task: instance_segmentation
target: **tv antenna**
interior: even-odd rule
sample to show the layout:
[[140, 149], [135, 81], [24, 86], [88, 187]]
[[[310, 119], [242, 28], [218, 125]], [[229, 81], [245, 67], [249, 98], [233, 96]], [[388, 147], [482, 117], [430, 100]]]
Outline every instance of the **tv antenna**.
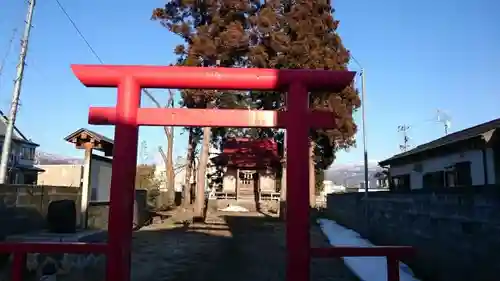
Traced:
[[142, 163], [140, 164], [145, 164], [147, 161], [149, 157], [148, 152], [148, 148], [147, 143], [146, 141], [142, 141], [140, 145], [140, 149], [139, 156]]
[[403, 135], [403, 144], [399, 145], [399, 147], [402, 152], [406, 152], [409, 148], [410, 147], [409, 143], [410, 139], [408, 135], [408, 132], [411, 127], [407, 125], [402, 125], [398, 126], [398, 132], [402, 133]]
[[451, 116], [439, 109], [437, 109], [436, 114], [436, 121], [442, 124], [444, 128], [444, 132], [446, 136], [447, 135], [451, 126]]

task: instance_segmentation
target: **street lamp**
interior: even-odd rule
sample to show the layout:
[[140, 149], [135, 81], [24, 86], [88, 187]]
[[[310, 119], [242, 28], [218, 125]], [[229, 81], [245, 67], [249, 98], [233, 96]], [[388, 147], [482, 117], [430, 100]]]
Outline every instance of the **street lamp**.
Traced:
[[[363, 139], [364, 161], [364, 166], [365, 194], [364, 193], [365, 198], [368, 197], [368, 183], [369, 185], [368, 178], [368, 161], [367, 142], [366, 127], [365, 108], [366, 104], [365, 85], [365, 73], [364, 68], [361, 67], [360, 75], [361, 77], [361, 83], [362, 113], [362, 129]], [[355, 59], [354, 61], [359, 65], [359, 64]]]
[[362, 126], [363, 141], [364, 161], [364, 180], [365, 184], [364, 185], [364, 198], [368, 197], [368, 186], [369, 182], [368, 169], [368, 157], [367, 146], [366, 123], [365, 112], [366, 100], [365, 77], [365, 70], [356, 58], [351, 55], [352, 61], [360, 68], [361, 88], [361, 94]]

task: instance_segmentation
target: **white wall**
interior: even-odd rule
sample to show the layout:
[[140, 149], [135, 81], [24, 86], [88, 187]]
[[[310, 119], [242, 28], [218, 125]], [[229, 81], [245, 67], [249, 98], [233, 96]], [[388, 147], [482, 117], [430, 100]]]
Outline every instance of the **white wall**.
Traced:
[[236, 186], [237, 174], [237, 170], [232, 168], [226, 170], [223, 177], [223, 191], [226, 192], [236, 192]]
[[81, 185], [83, 169], [82, 165], [38, 165], [38, 167], [45, 170], [45, 172], [39, 174], [37, 180], [37, 184], [40, 185], [69, 186], [76, 187], [80, 187]]
[[275, 176], [276, 175], [272, 174], [266, 172], [268, 171], [262, 170], [260, 171], [259, 172], [259, 179], [258, 177], [260, 190], [266, 192], [275, 192], [276, 190]]
[[[491, 184], [495, 183], [493, 150], [489, 147], [486, 151], [488, 182], [486, 182], [484, 178], [483, 155], [482, 150], [473, 150], [462, 153], [458, 153], [445, 156], [428, 159], [423, 161], [399, 166], [390, 166], [390, 172], [391, 176], [395, 176], [407, 174], [410, 174], [410, 183], [412, 189], [419, 189], [423, 187], [423, 175], [429, 172], [443, 171], [447, 167], [459, 162], [471, 161], [471, 176], [473, 185], [482, 185], [487, 183]], [[414, 172], [415, 164], [422, 163], [422, 172]]]

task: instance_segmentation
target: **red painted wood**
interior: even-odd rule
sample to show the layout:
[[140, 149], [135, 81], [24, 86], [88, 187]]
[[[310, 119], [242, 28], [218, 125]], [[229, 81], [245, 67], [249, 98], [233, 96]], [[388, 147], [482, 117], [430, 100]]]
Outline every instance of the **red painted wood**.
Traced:
[[72, 69], [77, 78], [85, 85], [89, 87], [115, 87], [120, 84], [123, 77], [132, 77], [144, 88], [179, 88], [206, 89], [261, 90], [287, 90], [288, 85], [296, 81], [300, 81], [310, 90], [328, 89], [333, 92], [339, 92], [352, 82], [355, 72], [343, 71], [301, 70], [285, 70], [250, 68], [239, 68], [207, 67], [203, 68], [193, 67], [151, 66], [127, 66], [105, 65], [72, 65]]
[[26, 253], [16, 252], [14, 252], [13, 256], [12, 267], [11, 280], [14, 281], [23, 281], [24, 279], [23, 277], [25, 269], [26, 263]]
[[291, 84], [288, 92], [287, 105], [287, 110], [290, 114], [289, 126], [286, 128], [287, 157], [286, 161], [287, 165], [287, 191], [286, 198], [287, 202], [286, 221], [286, 236], [287, 258], [286, 273], [287, 281], [305, 281], [309, 280], [310, 265], [310, 248], [309, 187], [309, 171], [308, 167], [309, 159], [309, 124], [304, 122], [308, 113], [309, 98], [307, 94], [308, 90], [298, 79], [295, 83]]
[[[117, 108], [91, 108], [89, 114], [89, 122], [97, 124], [116, 124], [111, 186], [109, 220], [109, 244], [49, 243], [0, 243], [0, 252], [14, 252], [13, 275], [11, 280], [22, 281], [22, 268], [26, 252], [101, 252], [107, 254], [107, 280], [130, 281], [130, 263], [135, 175], [137, 158], [138, 134], [138, 126], [143, 125], [163, 126], [167, 125], [190, 126], [267, 127], [283, 127], [287, 129], [287, 225], [287, 281], [309, 281], [310, 257], [362, 255], [388, 256], [388, 281], [399, 281], [398, 259], [400, 255], [411, 254], [412, 250], [407, 247], [358, 248], [348, 247], [321, 249], [311, 249], [309, 238], [309, 204], [308, 183], [309, 175], [307, 167], [308, 159], [308, 137], [310, 127], [320, 128], [325, 127], [331, 128], [335, 125], [331, 113], [310, 113], [308, 107], [308, 92], [315, 89], [338, 92], [350, 84], [354, 76], [354, 72], [309, 70], [243, 69], [231, 68], [207, 68], [140, 66], [80, 65], [72, 65], [73, 71], [84, 85], [94, 87], [118, 87]], [[287, 104], [288, 112], [198, 110], [140, 108], [141, 87], [171, 88], [218, 89], [288, 90]]]
[[[216, 127], [241, 127], [246, 128], [255, 127], [284, 128], [290, 123], [296, 122], [295, 118], [290, 116], [289, 112], [267, 111], [263, 110], [255, 111], [246, 110], [212, 109], [159, 108], [139, 108], [136, 124], [142, 126], [172, 126], [197, 127], [201, 126]], [[91, 107], [89, 110], [89, 124], [100, 125], [113, 125], [117, 123], [116, 114], [116, 110], [112, 107]], [[314, 128], [335, 128], [335, 122], [333, 113], [323, 111], [314, 111], [306, 114], [301, 121], [303, 123], [309, 123]]]
[[397, 258], [393, 257], [387, 257], [387, 280], [390, 281], [399, 281], [400, 279], [399, 265], [399, 261]]
[[107, 280], [121, 280], [126, 281], [130, 280], [131, 253], [132, 233], [133, 211], [135, 191], [135, 182], [137, 158], [138, 136], [138, 128], [136, 121], [140, 104], [141, 91], [140, 86], [134, 78], [130, 77], [122, 77], [120, 84], [118, 86], [118, 93], [116, 111], [117, 123], [115, 129], [111, 184], [110, 193], [110, 201], [108, 231], [109, 250], [107, 261], [107, 271], [106, 276]]
[[[335, 124], [331, 113], [308, 112], [308, 92], [317, 89], [335, 92], [340, 91], [351, 83], [355, 73], [344, 71], [295, 70], [176, 67], [144, 66], [78, 65], [72, 65], [73, 71], [83, 84], [92, 87], [118, 87], [118, 95], [116, 108], [110, 107], [106, 108], [98, 107], [90, 108], [89, 122], [96, 124], [116, 124], [115, 132], [109, 218], [109, 244], [89, 244], [63, 243], [59, 244], [31, 243], [0, 243], [0, 252], [14, 252], [13, 280], [22, 281], [22, 254], [29, 252], [99, 252], [107, 254], [107, 280], [130, 281], [130, 262], [135, 175], [137, 159], [138, 127], [142, 125], [155, 126], [175, 125], [180, 126], [277, 127], [287, 128], [287, 224], [287, 281], [309, 281], [310, 255], [320, 257], [346, 255], [375, 255], [388, 256], [388, 277], [390, 281], [399, 281], [399, 271], [394, 268], [400, 255], [407, 255], [412, 250], [407, 247], [385, 248], [372, 248], [368, 249], [347, 247], [323, 249], [311, 249], [309, 243], [309, 219], [308, 168], [308, 137], [310, 127], [321, 128], [333, 128]], [[282, 112], [221, 110], [140, 108], [141, 87], [174, 88], [256, 90], [288, 90], [287, 104], [288, 112]]]

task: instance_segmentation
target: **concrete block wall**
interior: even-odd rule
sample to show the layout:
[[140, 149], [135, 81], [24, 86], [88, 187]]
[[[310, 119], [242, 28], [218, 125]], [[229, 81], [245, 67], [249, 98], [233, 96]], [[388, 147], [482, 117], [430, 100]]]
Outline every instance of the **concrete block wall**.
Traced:
[[[90, 228], [108, 230], [109, 202], [90, 202], [88, 210], [88, 225]], [[136, 190], [135, 198], [134, 211], [134, 226], [139, 227], [144, 226], [149, 218], [149, 213], [147, 201], [148, 199], [148, 195], [146, 190]]]
[[496, 269], [500, 263], [500, 197], [498, 192], [469, 192], [427, 192], [398, 194], [386, 192], [370, 193], [370, 198], [364, 199], [362, 193], [333, 194], [328, 196], [326, 213], [339, 223], [360, 233], [363, 237], [367, 238], [377, 245], [410, 245], [415, 247], [418, 255], [413, 259], [406, 261], [423, 280], [450, 281], [467, 281], [474, 280], [489, 281], [500, 280], [500, 274]]
[[[0, 240], [9, 235], [23, 233], [40, 229], [45, 226], [45, 218], [47, 211], [50, 201], [66, 199], [74, 200], [78, 202], [79, 198], [78, 188], [69, 187], [51, 186], [15, 185], [0, 185], [0, 226]], [[79, 203], [75, 204], [78, 208]]]

